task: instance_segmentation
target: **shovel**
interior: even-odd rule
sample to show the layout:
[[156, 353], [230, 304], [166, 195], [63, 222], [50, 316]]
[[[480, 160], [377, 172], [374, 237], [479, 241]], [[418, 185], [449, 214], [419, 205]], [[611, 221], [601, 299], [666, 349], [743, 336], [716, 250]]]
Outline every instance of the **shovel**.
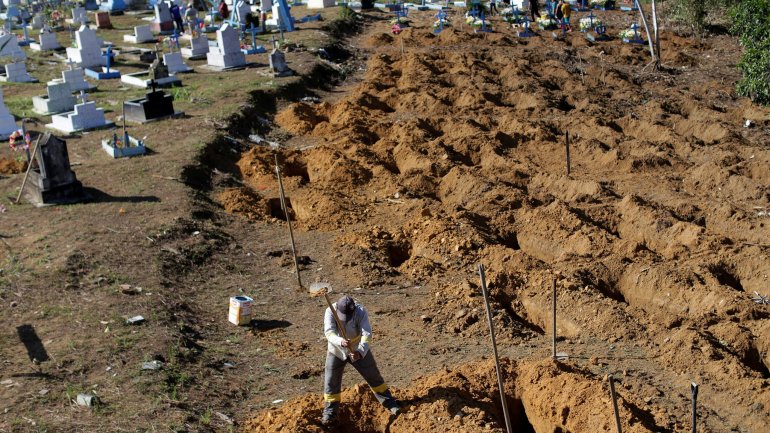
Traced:
[[[316, 282], [311, 284], [309, 288], [311, 295], [315, 296], [322, 293], [330, 310], [331, 310], [332, 314], [338, 329], [345, 340], [348, 340], [345, 329], [337, 314], [336, 310], [333, 306], [327, 294], [331, 291], [331, 285], [328, 283], [320, 283]], [[348, 354], [352, 354], [352, 350], [347, 346]]]

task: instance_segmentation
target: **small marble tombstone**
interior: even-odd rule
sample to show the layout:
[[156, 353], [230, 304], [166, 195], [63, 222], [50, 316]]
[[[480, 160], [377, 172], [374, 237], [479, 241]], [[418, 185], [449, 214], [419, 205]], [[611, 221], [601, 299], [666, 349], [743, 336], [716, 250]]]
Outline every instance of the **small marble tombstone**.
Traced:
[[2, 87], [0, 87], [0, 139], [5, 140], [15, 131], [19, 129], [15, 121], [14, 116], [10, 112], [4, 102], [3, 91]]
[[274, 77], [281, 77], [293, 75], [293, 71], [287, 66], [285, 59], [285, 54], [281, 51], [275, 47], [272, 51], [269, 57], [269, 62], [271, 71]]
[[238, 32], [229, 23], [225, 23], [217, 32], [217, 38], [218, 46], [215, 48], [211, 48], [207, 54], [207, 61], [208, 65], [224, 69], [233, 68], [245, 65], [246, 61], [245, 55], [241, 52], [240, 45], [240, 40]]

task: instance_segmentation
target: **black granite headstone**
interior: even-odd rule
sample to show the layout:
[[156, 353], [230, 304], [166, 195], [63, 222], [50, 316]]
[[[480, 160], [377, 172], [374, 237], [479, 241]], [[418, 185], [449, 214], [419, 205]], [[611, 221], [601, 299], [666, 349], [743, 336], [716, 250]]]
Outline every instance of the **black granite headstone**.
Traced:
[[174, 115], [175, 113], [173, 105], [173, 96], [162, 91], [161, 89], [148, 92], [144, 98], [126, 101], [124, 103], [125, 115], [127, 121], [143, 123], [154, 120]]
[[71, 170], [65, 141], [47, 132], [40, 139], [38, 151], [34, 158], [33, 165], [35, 161], [38, 165], [30, 170], [28, 179], [24, 189], [24, 194], [30, 202], [37, 205], [69, 203], [81, 201], [85, 198], [81, 182], [77, 180], [75, 173]]

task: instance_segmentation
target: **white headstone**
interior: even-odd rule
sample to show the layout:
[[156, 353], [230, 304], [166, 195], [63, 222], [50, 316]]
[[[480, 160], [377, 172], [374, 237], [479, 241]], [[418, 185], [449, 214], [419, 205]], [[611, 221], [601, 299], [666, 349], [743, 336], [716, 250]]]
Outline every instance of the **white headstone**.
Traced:
[[173, 21], [170, 11], [169, 6], [165, 1], [160, 1], [155, 4], [154, 8], [155, 14], [155, 22], [159, 23]]
[[318, 9], [332, 7], [336, 6], [336, 1], [334, 0], [308, 0], [307, 4], [307, 8], [310, 9]]
[[37, 113], [46, 115], [51, 114], [56, 114], [73, 110], [75, 103], [75, 99], [71, 92], [69, 84], [62, 82], [49, 82], [47, 88], [48, 96], [36, 96], [32, 98], [34, 110]]
[[142, 25], [134, 27], [134, 35], [124, 35], [124, 41], [132, 43], [142, 43], [154, 41], [156, 40], [151, 30], [149, 25]]
[[36, 14], [32, 19], [30, 25], [31, 29], [39, 29], [43, 28], [44, 24], [43, 17], [41, 14]]
[[207, 62], [209, 65], [221, 68], [229, 68], [241, 66], [246, 63], [245, 56], [240, 49], [240, 41], [238, 33], [229, 23], [225, 23], [217, 32], [217, 38], [218, 46], [215, 48], [211, 48], [207, 54]]
[[16, 35], [12, 34], [2, 34], [0, 37], [0, 57], [10, 57], [14, 59], [21, 60], [26, 60], [26, 53], [19, 47]]
[[95, 102], [91, 101], [75, 105], [73, 112], [69, 112], [52, 116], [52, 123], [45, 126], [67, 133], [103, 127], [108, 125], [105, 118], [103, 109], [97, 108]]
[[251, 12], [251, 8], [248, 3], [242, 0], [238, 0], [235, 4], [234, 8], [235, 14], [235, 19], [244, 26], [245, 24], [247, 15]]
[[5, 140], [15, 131], [19, 129], [15, 122], [15, 118], [9, 111], [7, 107], [4, 102], [3, 91], [2, 87], [0, 87], [0, 139]]
[[200, 32], [197, 37], [194, 37], [190, 39], [191, 44], [191, 48], [182, 48], [181, 53], [184, 58], [197, 58], [205, 56], [209, 51], [209, 41], [206, 35]]
[[106, 65], [106, 57], [102, 56], [101, 47], [104, 41], [97, 37], [95, 31], [85, 26], [81, 26], [76, 35], [76, 39], [78, 48], [68, 47], [66, 50], [68, 58], [77, 63], [84, 68], [91, 68]]
[[78, 92], [82, 90], [91, 90], [97, 86], [92, 85], [85, 81], [85, 76], [83, 68], [75, 68], [62, 71], [62, 79], [52, 80], [55, 82], [63, 82], [68, 84], [72, 92]]
[[37, 51], [41, 51], [56, 50], [61, 48], [55, 33], [41, 31], [39, 38], [40, 43], [31, 43], [30, 46], [31, 49]]
[[192, 70], [189, 66], [185, 64], [182, 58], [181, 52], [171, 52], [163, 55], [163, 61], [167, 68], [169, 73], [172, 74], [187, 72]]
[[5, 74], [0, 80], [7, 82], [37, 82], [37, 80], [28, 74], [26, 68], [25, 62], [21, 61], [21, 62], [10, 63], [5, 65]]
[[81, 7], [77, 7], [72, 9], [72, 17], [69, 21], [73, 24], [80, 25], [85, 25], [87, 22], [87, 13], [85, 8]]

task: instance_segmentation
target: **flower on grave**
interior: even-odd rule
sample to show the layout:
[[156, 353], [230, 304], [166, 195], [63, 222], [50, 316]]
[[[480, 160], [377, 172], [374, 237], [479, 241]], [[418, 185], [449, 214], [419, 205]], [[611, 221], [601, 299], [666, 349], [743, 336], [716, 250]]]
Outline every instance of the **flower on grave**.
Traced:
[[[9, 145], [12, 150], [16, 152], [23, 150], [29, 150], [31, 141], [31, 139], [28, 133], [23, 136], [21, 130], [15, 130], [9, 137]], [[19, 142], [19, 139], [23, 137], [23, 141]]]
[[397, 35], [401, 33], [402, 29], [399, 24], [395, 24], [391, 27], [391, 31], [392, 33]]
[[558, 25], [557, 21], [551, 18], [546, 15], [542, 15], [537, 19], [537, 23], [542, 30], [550, 30], [557, 29]]
[[620, 31], [618, 35], [619, 38], [625, 42], [627, 42], [635, 38], [635, 36], [640, 39], [643, 39], [641, 33], [637, 28], [636, 32], [631, 28], [627, 29], [625, 29]]
[[434, 22], [433, 24], [433, 28], [438, 28], [442, 26], [443, 24], [443, 27], [447, 27], [450, 26], [450, 21], [444, 18], [443, 19], [439, 19]]
[[597, 27], [602, 25], [602, 21], [597, 17], [593, 17], [593, 22], [590, 17], [584, 17], [579, 20], [579, 26], [581, 31], [589, 31], [594, 29]]

